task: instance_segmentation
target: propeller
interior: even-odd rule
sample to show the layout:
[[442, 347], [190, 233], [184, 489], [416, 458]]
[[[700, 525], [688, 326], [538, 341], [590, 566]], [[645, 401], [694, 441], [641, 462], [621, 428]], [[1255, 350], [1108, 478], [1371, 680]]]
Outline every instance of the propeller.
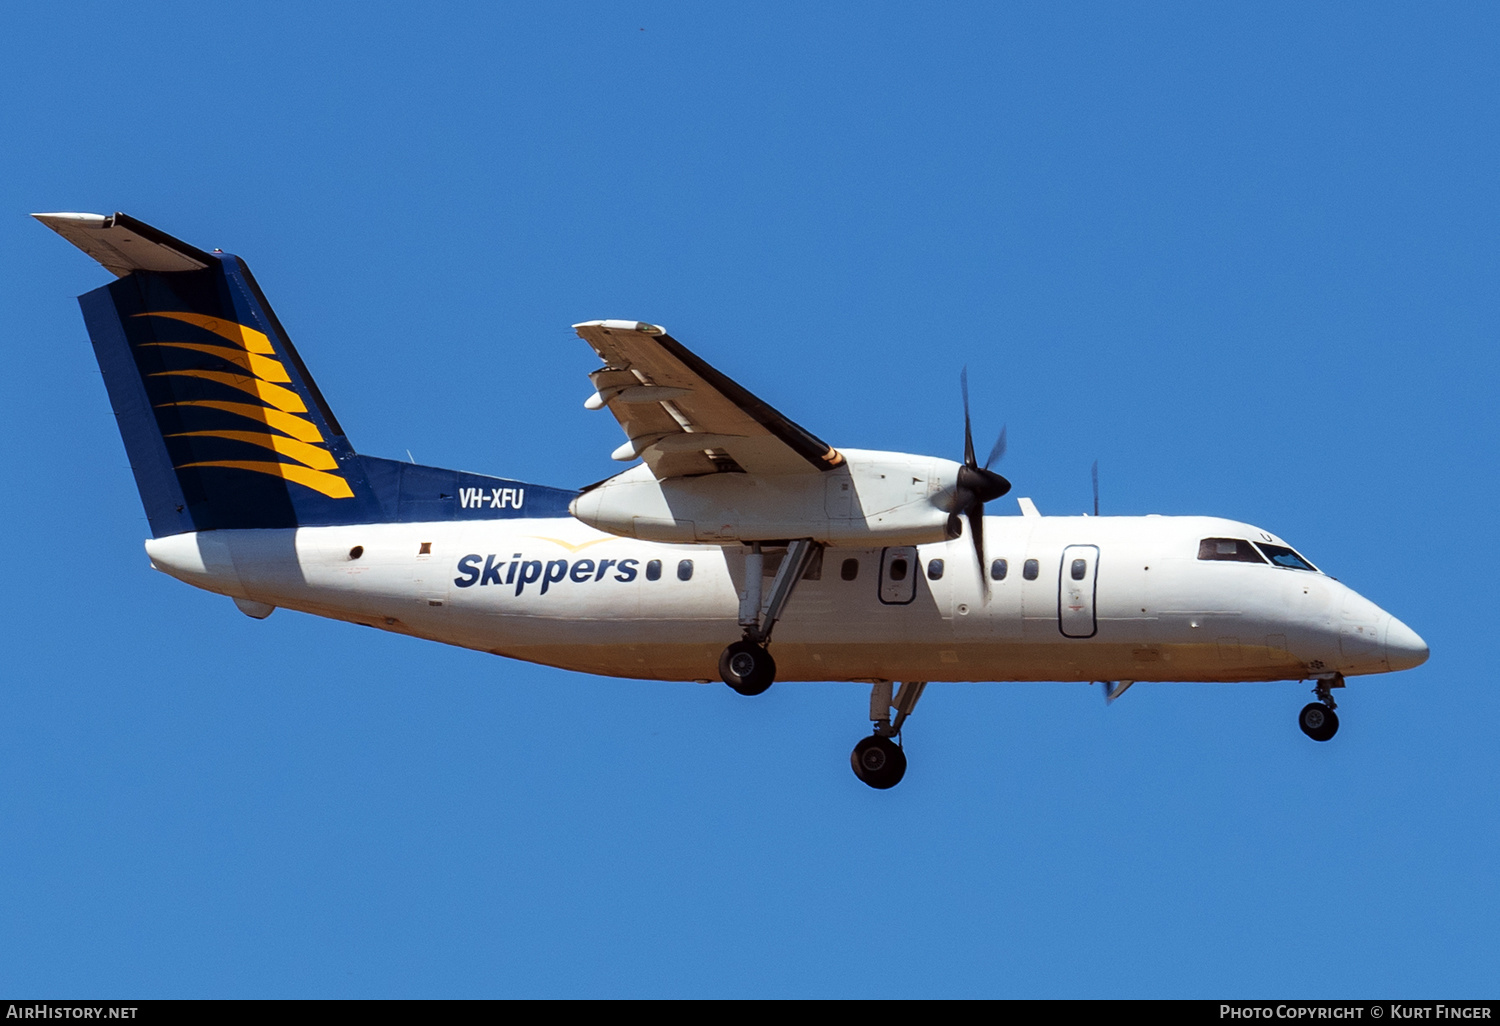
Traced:
[[956, 538], [961, 532], [960, 513], [968, 519], [984, 590], [987, 596], [989, 589], [989, 577], [986, 569], [983, 536], [984, 503], [1009, 493], [1011, 485], [1007, 479], [988, 468], [1004, 456], [1007, 443], [1006, 431], [1004, 427], [983, 466], [978, 465], [972, 435], [966, 367], [961, 371], [961, 387], [964, 411], [965, 445], [964, 462], [958, 472], [949, 524], [949, 534]]
[[1094, 460], [1092, 465], [1091, 472], [1093, 495], [1094, 516], [1099, 517], [1099, 486], [1098, 461]]

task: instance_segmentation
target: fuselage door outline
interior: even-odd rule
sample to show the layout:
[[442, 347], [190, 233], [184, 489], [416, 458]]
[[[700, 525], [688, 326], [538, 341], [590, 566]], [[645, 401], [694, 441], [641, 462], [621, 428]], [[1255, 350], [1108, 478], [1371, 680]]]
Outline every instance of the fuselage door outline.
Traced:
[[914, 600], [919, 569], [917, 548], [913, 546], [892, 546], [882, 549], [878, 586], [880, 602], [887, 605], [908, 605]]
[[1058, 623], [1062, 635], [1073, 638], [1091, 638], [1097, 633], [1096, 602], [1099, 551], [1096, 545], [1070, 545], [1064, 549], [1059, 566]]

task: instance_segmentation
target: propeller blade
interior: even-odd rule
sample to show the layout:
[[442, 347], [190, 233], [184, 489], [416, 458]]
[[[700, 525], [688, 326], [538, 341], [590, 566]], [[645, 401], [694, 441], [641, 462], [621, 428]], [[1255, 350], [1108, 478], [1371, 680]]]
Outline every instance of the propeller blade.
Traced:
[[1099, 487], [1098, 462], [1096, 459], [1092, 464], [1091, 475], [1092, 479], [1094, 514], [1095, 518], [1099, 516]]
[[988, 602], [991, 590], [985, 559], [983, 518], [985, 503], [1009, 493], [1011, 485], [1007, 479], [988, 468], [1004, 456], [1007, 443], [1007, 431], [1003, 427], [983, 467], [979, 467], [973, 441], [966, 365], [961, 371], [960, 382], [964, 413], [965, 444], [963, 465], [958, 470], [949, 508], [948, 536], [955, 539], [961, 531], [960, 514], [967, 518], [974, 546], [984, 598]]
[[970, 532], [973, 542], [979, 567], [979, 573], [983, 592], [987, 601], [990, 591], [989, 577], [985, 563], [985, 555], [983, 535], [983, 518], [984, 510], [982, 502], [976, 502], [968, 506], [964, 511], [970, 526]]
[[992, 464], [1003, 458], [1007, 447], [1007, 428], [1003, 426], [999, 436], [982, 469], [988, 470]]
[[961, 371], [961, 389], [964, 412], [965, 444], [965, 454], [964, 465], [970, 467], [978, 467], [973, 444], [970, 417], [969, 399], [967, 379], [967, 371], [966, 366]]

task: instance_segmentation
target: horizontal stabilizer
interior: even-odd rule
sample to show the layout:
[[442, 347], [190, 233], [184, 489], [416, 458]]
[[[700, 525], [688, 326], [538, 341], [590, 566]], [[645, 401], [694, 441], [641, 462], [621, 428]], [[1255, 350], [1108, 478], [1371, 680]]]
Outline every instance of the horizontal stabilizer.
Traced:
[[61, 212], [32, 214], [35, 218], [61, 235], [117, 276], [123, 277], [135, 271], [172, 272], [201, 270], [208, 267], [211, 259], [208, 254], [153, 227], [121, 213], [110, 215]]

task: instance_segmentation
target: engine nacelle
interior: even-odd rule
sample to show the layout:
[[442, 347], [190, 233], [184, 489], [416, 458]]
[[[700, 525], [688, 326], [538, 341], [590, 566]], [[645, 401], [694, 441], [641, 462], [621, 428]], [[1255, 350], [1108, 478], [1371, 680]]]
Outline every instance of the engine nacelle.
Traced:
[[611, 534], [658, 542], [702, 542], [722, 544], [807, 538], [836, 547], [867, 547], [929, 543], [948, 539], [951, 498], [960, 464], [947, 460], [894, 453], [841, 449], [845, 464], [829, 471], [779, 475], [724, 473], [658, 481], [643, 463], [578, 495], [569, 508], [576, 519]]

